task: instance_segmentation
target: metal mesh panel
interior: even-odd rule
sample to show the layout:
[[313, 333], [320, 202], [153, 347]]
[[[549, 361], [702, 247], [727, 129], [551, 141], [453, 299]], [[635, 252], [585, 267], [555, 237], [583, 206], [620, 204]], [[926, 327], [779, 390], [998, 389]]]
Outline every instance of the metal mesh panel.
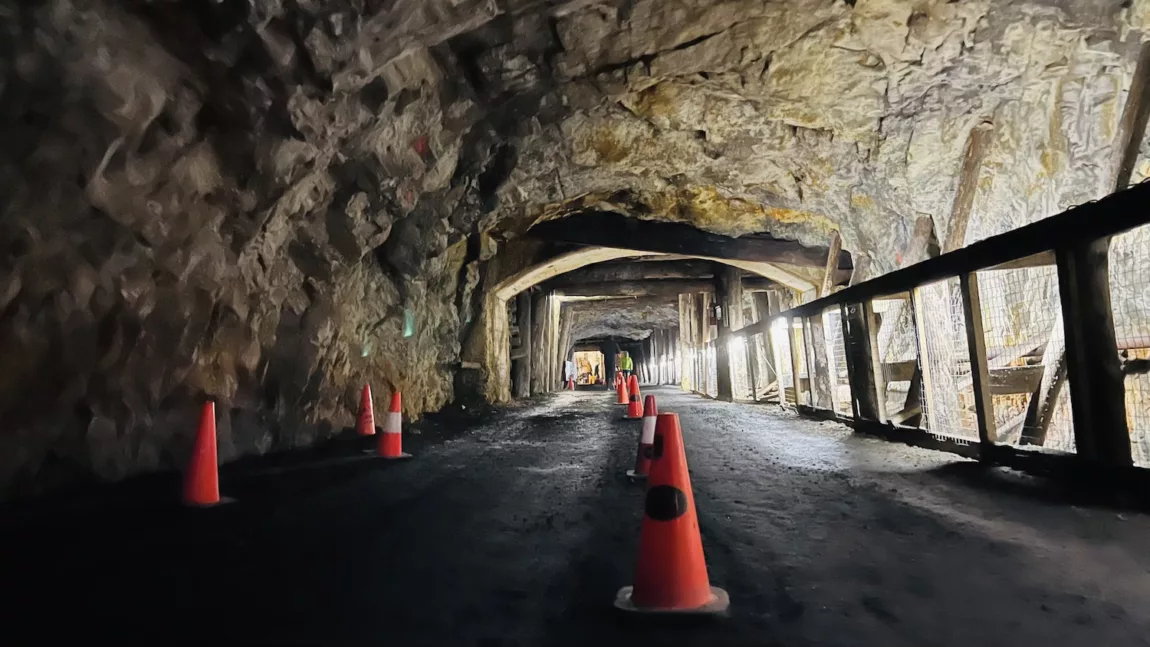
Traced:
[[965, 440], [978, 441], [978, 434], [970, 364], [959, 279], [954, 277], [917, 288], [914, 293], [915, 317], [919, 324], [919, 337], [924, 393], [928, 396], [924, 402], [924, 425], [931, 433]]
[[706, 380], [706, 394], [712, 397], [718, 397], [717, 378], [718, 373], [717, 369], [716, 342], [713, 340], [706, 344], [705, 362]]
[[841, 414], [848, 415], [852, 414], [852, 396], [849, 383], [849, 377], [846, 359], [846, 349], [843, 336], [841, 313], [838, 307], [832, 307], [823, 312], [823, 329], [829, 368], [833, 407], [835, 411]]
[[877, 347], [875, 351], [881, 363], [882, 382], [879, 386], [880, 395], [885, 393], [885, 410], [889, 419], [898, 424], [912, 426], [921, 426], [923, 393], [921, 368], [915, 323], [914, 311], [909, 293], [901, 293], [872, 300], [872, 306], [878, 326], [875, 336]]
[[795, 404], [797, 400], [794, 386], [795, 382], [792, 367], [789, 333], [789, 320], [781, 318], [774, 321], [771, 325], [770, 331], [775, 357], [775, 365], [778, 371], [781, 396], [784, 404]]
[[1150, 467], [1150, 226], [1143, 226], [1112, 238], [1109, 261], [1111, 299], [1117, 344], [1123, 365], [1127, 424], [1131, 435], [1131, 450], [1134, 464], [1143, 467]]
[[769, 345], [767, 334], [763, 333], [757, 333], [750, 338], [750, 343], [753, 350], [753, 355], [756, 362], [755, 372], [756, 382], [755, 386], [758, 399], [778, 403], [778, 379], [776, 369], [777, 363]]
[[1068, 379], [1057, 268], [1053, 265], [1007, 269], [985, 270], [977, 273], [982, 319], [998, 444], [1071, 452], [1075, 449], [1072, 417], [1070, 413]]
[[797, 402], [804, 405], [811, 405], [810, 388], [810, 381], [807, 367], [804, 328], [802, 319], [796, 319], [791, 322], [791, 336], [793, 343], [791, 348], [792, 356], [797, 371], [796, 384], [796, 390]]
[[731, 337], [729, 341], [728, 350], [730, 365], [732, 385], [732, 396], [734, 400], [749, 401], [753, 398], [749, 367], [748, 368], [746, 343], [742, 337]]

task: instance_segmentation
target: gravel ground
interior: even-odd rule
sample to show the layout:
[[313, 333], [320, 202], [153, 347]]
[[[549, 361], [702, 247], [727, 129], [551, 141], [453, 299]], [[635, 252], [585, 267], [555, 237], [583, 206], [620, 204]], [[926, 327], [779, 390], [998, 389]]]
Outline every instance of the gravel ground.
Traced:
[[565, 392], [467, 424], [463, 418], [425, 423], [408, 447], [417, 458], [397, 464], [366, 459], [351, 445], [337, 445], [296, 460], [253, 460], [226, 474], [225, 487], [241, 501], [203, 512], [168, 505], [171, 483], [157, 478], [88, 493], [82, 498], [10, 509], [0, 521], [0, 579], [18, 600], [0, 607], [0, 644], [56, 643], [64, 639], [278, 644], [561, 645], [909, 645], [1150, 645], [1150, 516], [1084, 505], [1049, 484], [943, 454], [856, 436], [839, 425], [801, 420], [772, 407], [718, 403], [660, 387], [659, 409], [680, 413], [712, 582], [730, 591], [731, 616], [721, 620], [662, 622], [620, 616], [611, 606], [616, 589], [631, 582], [641, 516], [642, 488], [626, 481], [639, 429], [604, 392]]

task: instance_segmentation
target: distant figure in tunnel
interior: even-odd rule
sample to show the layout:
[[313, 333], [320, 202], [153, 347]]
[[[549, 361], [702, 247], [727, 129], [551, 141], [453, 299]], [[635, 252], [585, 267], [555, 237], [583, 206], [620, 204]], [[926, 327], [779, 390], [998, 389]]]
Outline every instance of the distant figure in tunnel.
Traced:
[[633, 371], [633, 360], [629, 355], [628, 351], [621, 351], [619, 363], [620, 370], [623, 374], [624, 379], [629, 379]]

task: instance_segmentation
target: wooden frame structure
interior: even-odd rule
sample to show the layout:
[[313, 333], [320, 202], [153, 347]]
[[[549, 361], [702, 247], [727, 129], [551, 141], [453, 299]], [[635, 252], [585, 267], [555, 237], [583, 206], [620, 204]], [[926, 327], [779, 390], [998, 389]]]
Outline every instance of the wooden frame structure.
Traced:
[[[798, 348], [795, 334], [789, 334], [799, 413], [842, 421], [862, 431], [905, 443], [949, 451], [991, 463], [1042, 471], [1088, 472], [1091, 479], [1133, 479], [1142, 485], [1150, 482], [1150, 470], [1133, 467], [1124, 396], [1124, 378], [1118, 352], [1110, 300], [1108, 249], [1111, 237], [1150, 222], [1150, 183], [1139, 185], [1057, 215], [852, 286], [732, 331], [729, 336], [747, 339], [761, 333], [769, 337], [772, 324], [780, 318], [790, 323], [821, 319], [823, 311], [840, 309], [853, 415], [837, 415], [833, 408], [802, 405], [797, 358], [812, 358], [807, 348]], [[1066, 346], [1064, 355], [1052, 366], [1069, 377], [1076, 453], [1035, 452], [997, 443], [992, 394], [1032, 392], [1043, 375], [1031, 368], [988, 369], [977, 273], [983, 270], [1056, 265]], [[939, 281], [958, 278], [967, 351], [978, 432], [977, 442], [948, 438], [902, 423], [913, 416], [886, 410], [884, 369], [904, 380], [929, 380], [921, 347], [916, 350], [919, 365], [909, 362], [883, 365], [877, 355], [875, 300], [905, 294], [915, 315], [913, 326], [921, 337], [922, 324], [916, 303], [918, 289]], [[806, 361], [813, 403], [825, 402], [827, 378], [814, 373], [827, 367], [815, 347], [815, 362]], [[1043, 435], [1051, 414], [1029, 411], [1027, 420], [1038, 420], [1037, 431]], [[1048, 407], [1049, 393], [1041, 404], [1033, 397], [1031, 406]], [[1059, 389], [1067, 380], [1061, 376], [1054, 381]], [[1021, 444], [1034, 444], [1032, 438], [1023, 438]], [[757, 388], [751, 375], [753, 394]]]

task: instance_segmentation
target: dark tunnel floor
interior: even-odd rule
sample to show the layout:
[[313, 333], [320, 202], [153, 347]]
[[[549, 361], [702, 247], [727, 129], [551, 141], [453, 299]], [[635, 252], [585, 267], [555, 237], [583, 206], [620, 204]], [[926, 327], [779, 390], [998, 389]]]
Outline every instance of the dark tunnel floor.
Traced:
[[639, 423], [620, 421], [621, 411], [605, 393], [567, 392], [505, 413], [448, 441], [420, 446], [417, 458], [400, 464], [353, 459], [317, 470], [287, 470], [263, 475], [238, 504], [207, 511], [120, 506], [105, 516], [42, 520], [30, 526], [10, 518], [0, 529], [1, 579], [9, 596], [0, 613], [0, 643], [49, 643], [72, 639], [328, 644], [351, 643], [450, 645], [637, 644], [698, 645], [1144, 645], [1150, 635], [1150, 516], [1069, 505], [1023, 477], [987, 470], [948, 455], [855, 436], [838, 425], [796, 419], [772, 407], [717, 403], [661, 387], [659, 409], [681, 415], [712, 583], [729, 590], [732, 616], [714, 622], [658, 624], [620, 617], [611, 606], [616, 589], [632, 582], [643, 489], [626, 482]]

